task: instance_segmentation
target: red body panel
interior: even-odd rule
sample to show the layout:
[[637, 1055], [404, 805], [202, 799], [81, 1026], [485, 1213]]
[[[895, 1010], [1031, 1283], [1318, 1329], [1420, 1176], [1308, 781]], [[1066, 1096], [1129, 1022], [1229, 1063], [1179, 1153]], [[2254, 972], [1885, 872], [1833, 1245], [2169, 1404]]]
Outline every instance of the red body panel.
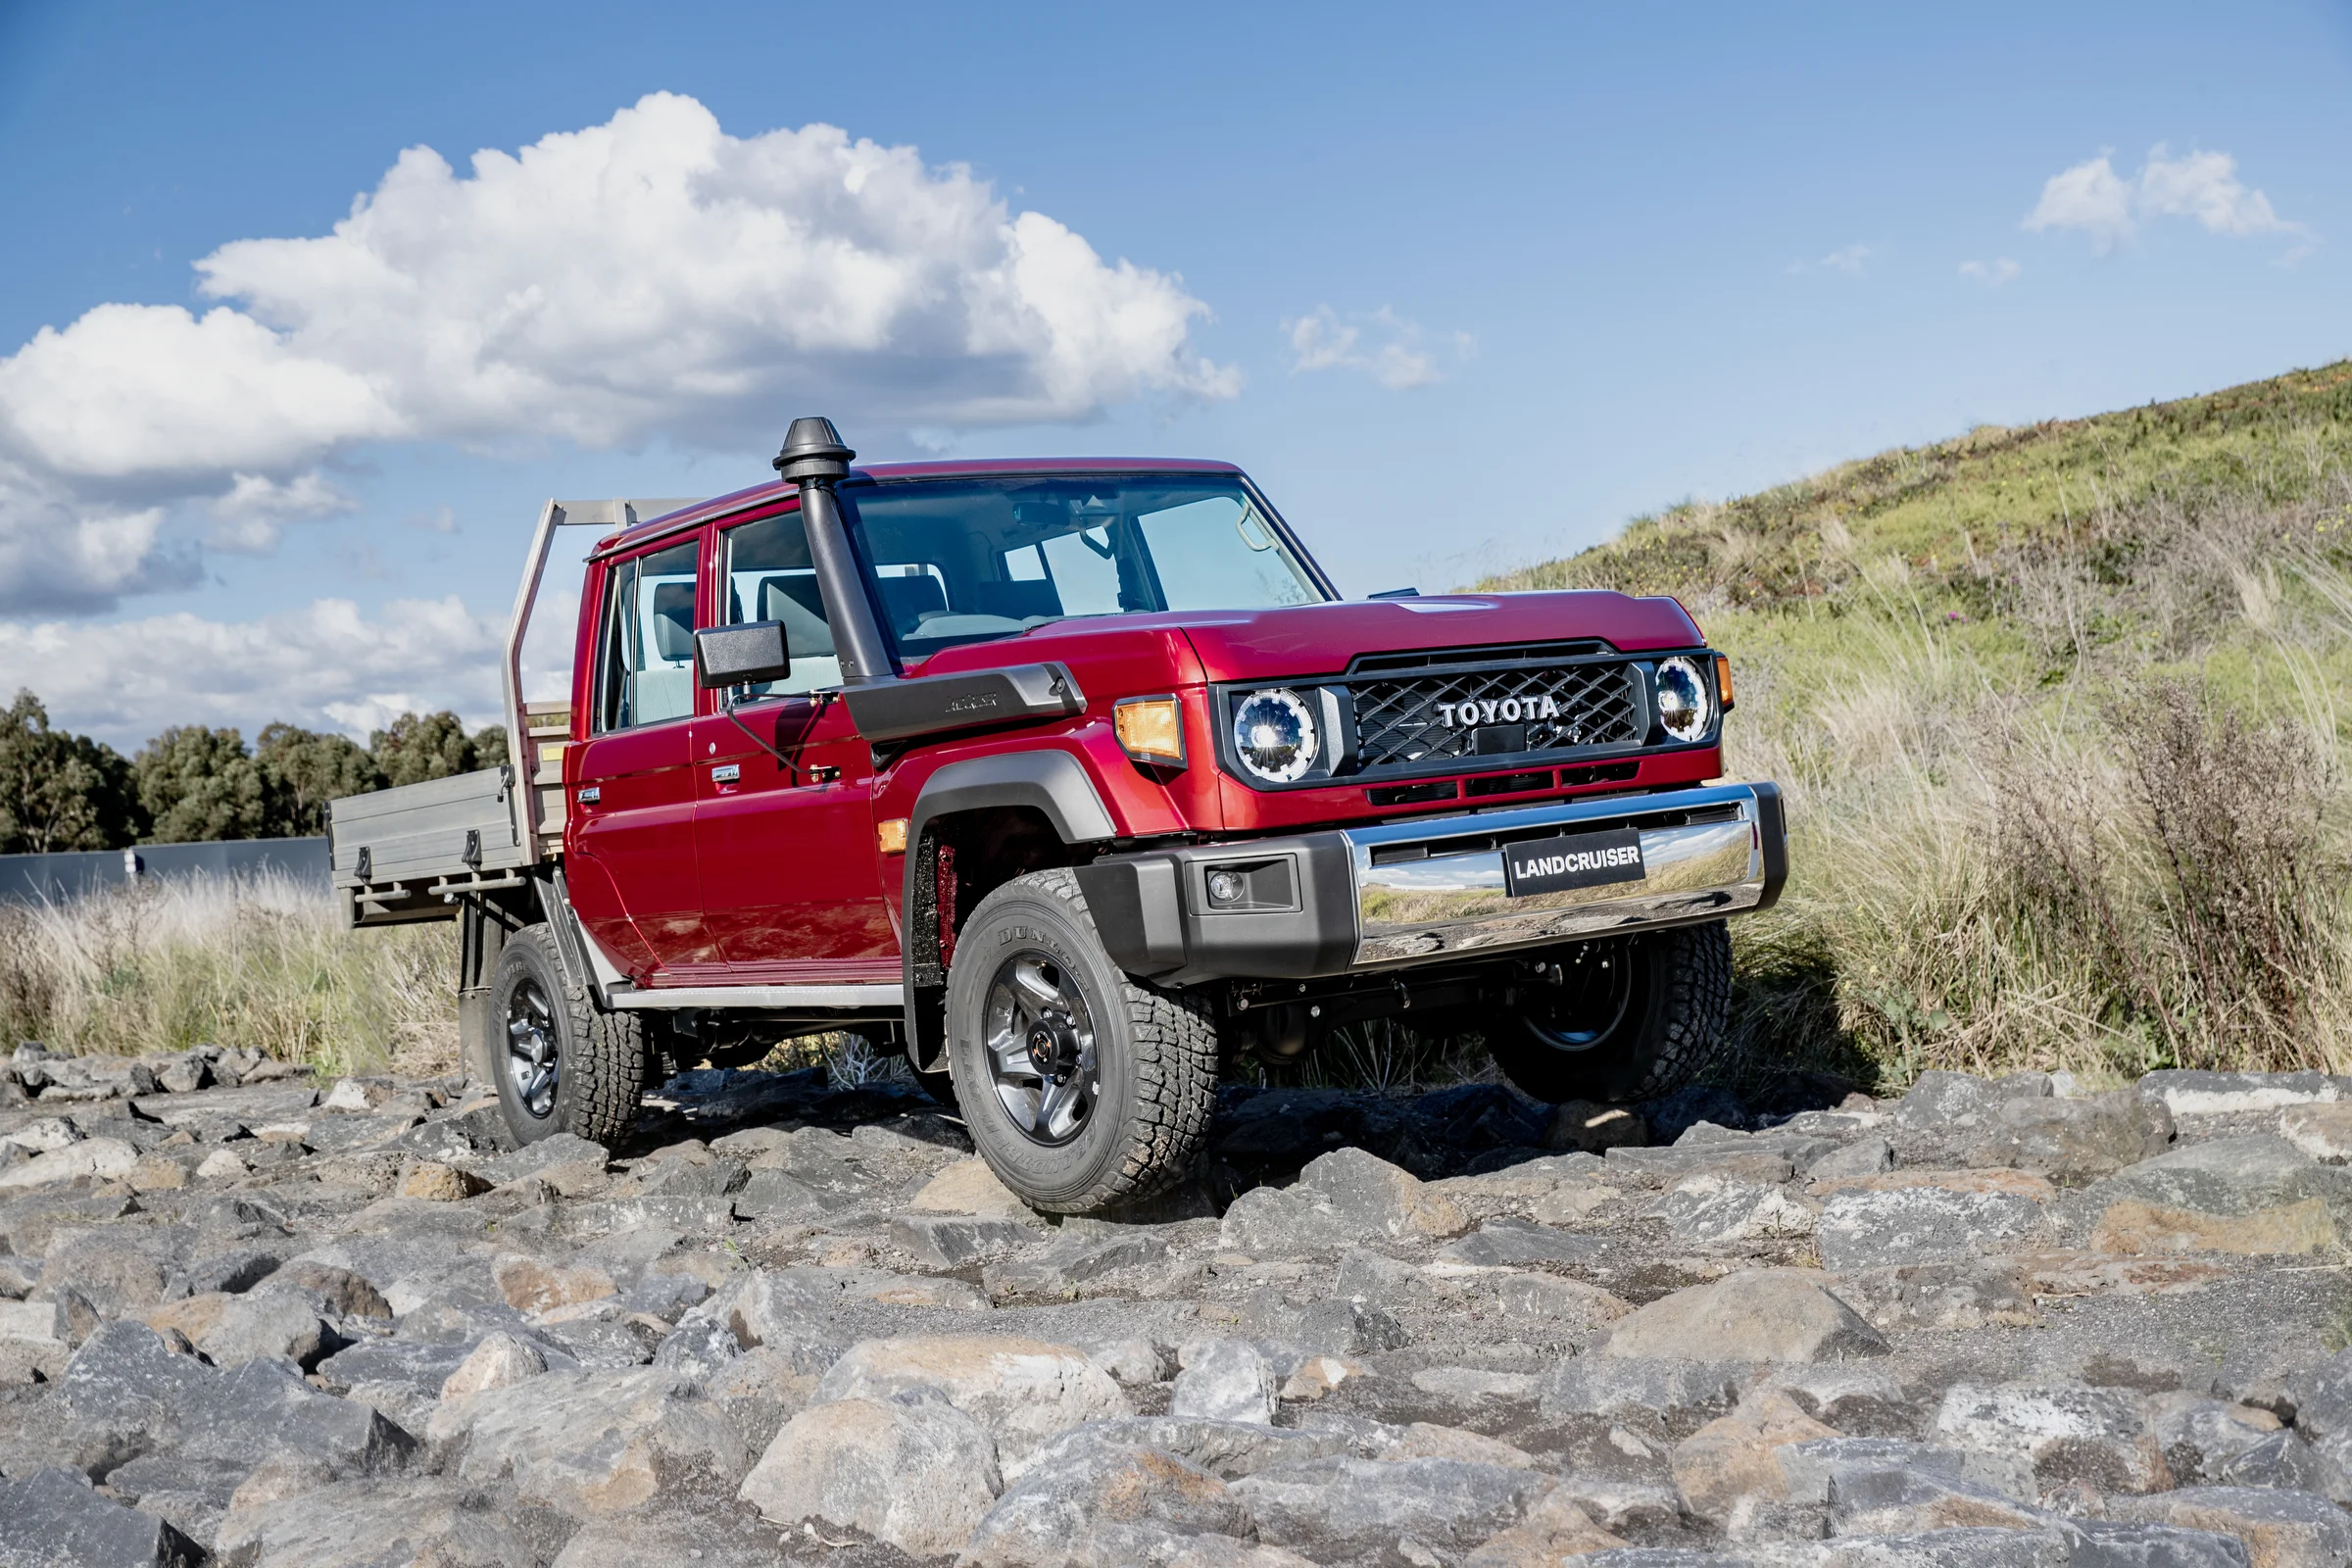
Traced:
[[[1461, 799], [1374, 808], [1361, 779], [1319, 788], [1260, 792], [1224, 773], [1216, 761], [1209, 686], [1222, 682], [1308, 680], [1341, 674], [1361, 654], [1533, 644], [1597, 638], [1626, 653], [1694, 646], [1704, 639], [1679, 603], [1601, 592], [1474, 595], [1327, 604], [1257, 612], [1181, 612], [1062, 620], [1008, 638], [946, 649], [906, 673], [940, 674], [1054, 661], [1067, 665], [1088, 702], [1078, 717], [930, 741], [903, 754], [880, 775], [838, 699], [782, 698], [744, 706], [731, 720], [708, 692], [697, 694], [697, 717], [590, 739], [595, 624], [609, 559], [794, 505], [795, 489], [777, 482], [715, 499], [604, 540], [584, 585], [565, 780], [573, 801], [565, 833], [572, 900], [598, 943], [641, 984], [833, 983], [897, 978], [903, 858], [879, 853], [876, 824], [909, 816], [924, 785], [943, 766], [1006, 751], [1061, 750], [1080, 760], [1122, 839], [1260, 834], [1462, 810]], [[1167, 694], [1182, 701], [1189, 765], [1181, 769], [1138, 765], [1118, 747], [1111, 718], [1118, 699]], [[1231, 465], [1154, 460], [1054, 460], [879, 466], [855, 472], [874, 479], [1136, 469], [1237, 473]], [[1718, 749], [1642, 755], [1635, 779], [1480, 799], [1484, 806], [1696, 783], [1721, 773]], [[698, 625], [716, 619], [716, 551], [708, 548]], [[1457, 777], [1511, 771], [1499, 760], [1465, 763]], [[603, 799], [583, 806], [577, 793], [593, 785]]]

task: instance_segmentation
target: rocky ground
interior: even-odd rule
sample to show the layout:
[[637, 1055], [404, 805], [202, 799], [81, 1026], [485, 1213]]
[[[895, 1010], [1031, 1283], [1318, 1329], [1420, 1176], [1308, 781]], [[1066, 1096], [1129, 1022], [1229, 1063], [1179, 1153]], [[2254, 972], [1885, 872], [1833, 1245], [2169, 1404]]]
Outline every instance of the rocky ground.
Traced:
[[311, 1081], [251, 1056], [215, 1053], [144, 1062], [48, 1058], [28, 1047], [0, 1077], [0, 1563], [350, 1565], [1039, 1564], [1220, 1568], [1313, 1563], [1647, 1568], [1737, 1562], [1859, 1568], [2290, 1568], [2352, 1562], [2352, 1299], [2341, 1261], [2352, 1231], [2352, 1084], [2323, 1077], [2163, 1073], [2105, 1096], [2033, 1074], [1992, 1082], [1936, 1073], [1888, 1102], [1803, 1081], [1748, 1105], [1710, 1091], [1629, 1111], [1536, 1107], [1484, 1084], [1400, 1100], [1330, 1092], [1228, 1090], [1201, 1179], [1125, 1222], [1053, 1221], [1025, 1210], [977, 1162], [957, 1122], [909, 1088], [831, 1088], [821, 1074], [690, 1073], [663, 1087], [626, 1149], [564, 1138], [503, 1152], [496, 1106], [456, 1082]]

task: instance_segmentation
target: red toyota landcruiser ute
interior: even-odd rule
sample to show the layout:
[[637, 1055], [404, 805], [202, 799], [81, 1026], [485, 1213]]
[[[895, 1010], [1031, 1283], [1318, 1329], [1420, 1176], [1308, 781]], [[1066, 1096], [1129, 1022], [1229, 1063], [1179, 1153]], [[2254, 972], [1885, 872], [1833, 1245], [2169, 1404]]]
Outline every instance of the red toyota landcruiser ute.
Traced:
[[[1475, 1026], [1511, 1082], [1540, 1101], [1644, 1099], [1689, 1081], [1720, 1049], [1732, 970], [1725, 917], [1770, 906], [1787, 874], [1781, 799], [1773, 785], [1715, 781], [1731, 673], [1678, 602], [1596, 591], [1345, 599], [1247, 475], [1219, 462], [1059, 460], [857, 466], [829, 420], [793, 422], [773, 483], [703, 503], [549, 503], [531, 551], [505, 662], [511, 766], [338, 802], [332, 824], [337, 881], [352, 924], [458, 917], [462, 1014], [470, 1068], [497, 1085], [507, 1126], [524, 1143], [563, 1129], [609, 1144], [627, 1132], [644, 1085], [673, 1063], [743, 1064], [789, 1037], [845, 1029], [906, 1055], [1008, 1187], [1044, 1211], [1114, 1209], [1181, 1176], [1202, 1140], [1224, 1062], [1296, 1062], [1338, 1026], [1401, 1014], [1428, 1028]], [[585, 564], [568, 704], [523, 702], [521, 647], [558, 529], [600, 528]]]

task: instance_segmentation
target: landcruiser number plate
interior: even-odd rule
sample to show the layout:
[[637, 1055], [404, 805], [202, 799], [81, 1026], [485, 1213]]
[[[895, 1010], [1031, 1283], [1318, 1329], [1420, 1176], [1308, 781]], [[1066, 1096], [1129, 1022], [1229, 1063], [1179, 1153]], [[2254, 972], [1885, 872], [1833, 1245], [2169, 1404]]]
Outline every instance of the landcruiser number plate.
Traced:
[[1630, 827], [1607, 831], [1565, 836], [1506, 845], [1503, 849], [1506, 890], [1511, 897], [1541, 895], [1592, 886], [1642, 880], [1645, 875], [1639, 831]]

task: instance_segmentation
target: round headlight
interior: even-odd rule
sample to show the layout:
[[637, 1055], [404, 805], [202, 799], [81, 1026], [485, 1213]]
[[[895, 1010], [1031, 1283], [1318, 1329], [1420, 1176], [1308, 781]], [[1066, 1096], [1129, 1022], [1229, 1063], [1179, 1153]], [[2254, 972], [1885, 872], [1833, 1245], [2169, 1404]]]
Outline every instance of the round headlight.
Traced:
[[1659, 663], [1656, 674], [1657, 705], [1661, 723], [1670, 739], [1687, 742], [1702, 739], [1712, 720], [1712, 701], [1704, 675], [1698, 663], [1690, 658], [1673, 658]]
[[1305, 775], [1318, 756], [1318, 738], [1313, 716], [1307, 705], [1294, 692], [1280, 688], [1252, 692], [1235, 708], [1232, 735], [1239, 759], [1250, 772], [1271, 783], [1293, 783]]

